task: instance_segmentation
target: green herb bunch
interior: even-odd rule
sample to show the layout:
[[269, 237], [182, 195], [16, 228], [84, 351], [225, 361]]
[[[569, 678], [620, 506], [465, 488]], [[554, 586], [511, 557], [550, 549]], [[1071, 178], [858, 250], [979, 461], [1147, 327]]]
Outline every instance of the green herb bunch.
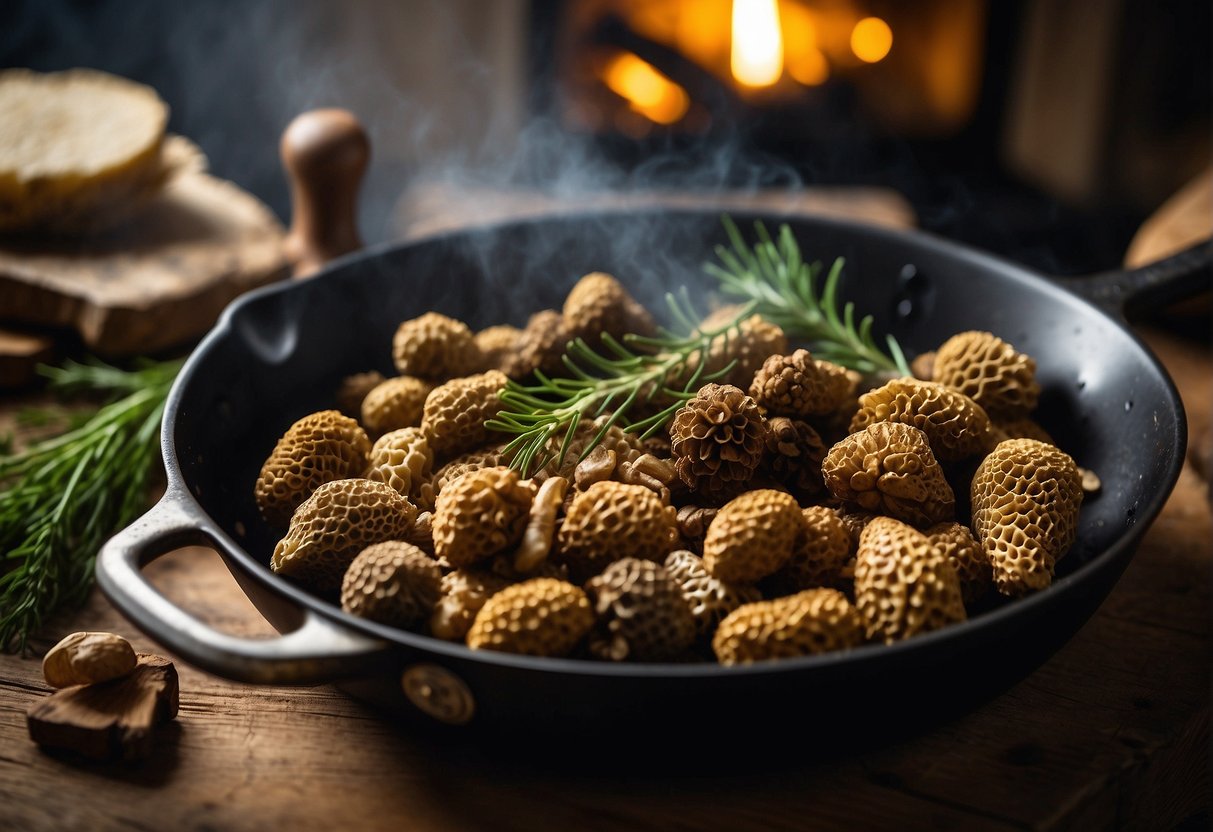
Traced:
[[97, 362], [86, 364], [71, 362], [61, 368], [41, 368], [55, 390], [67, 393], [86, 391], [120, 397], [97, 410], [87, 421], [56, 437], [40, 441], [23, 450], [0, 457], [0, 649], [25, 651], [28, 638], [51, 612], [64, 605], [81, 605], [92, 585], [93, 564], [98, 550], [109, 536], [135, 519], [145, 509], [150, 483], [155, 474], [160, 423], [167, 394], [181, 362], [144, 363], [130, 372]]

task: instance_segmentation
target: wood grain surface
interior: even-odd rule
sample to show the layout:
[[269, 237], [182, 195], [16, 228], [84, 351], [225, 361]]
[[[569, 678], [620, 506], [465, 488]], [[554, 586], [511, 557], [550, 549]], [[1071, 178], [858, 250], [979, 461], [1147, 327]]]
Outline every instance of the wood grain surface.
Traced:
[[[1048, 663], [1000, 697], [927, 733], [877, 749], [815, 748], [811, 729], [771, 739], [772, 752], [735, 759], [723, 755], [663, 771], [644, 764], [654, 749], [602, 760], [569, 736], [569, 754], [540, 758], [480, 741], [410, 734], [333, 687], [252, 687], [211, 678], [181, 662], [179, 718], [161, 730], [153, 756], [139, 766], [87, 763], [40, 750], [26, 736], [25, 710], [48, 694], [37, 659], [0, 655], [0, 828], [19, 830], [104, 829], [244, 830], [267, 829], [519, 830], [752, 829], [1149, 830], [1207, 826], [1209, 799], [1210, 560], [1213, 534], [1206, 484], [1190, 464], [1124, 577], [1091, 621]], [[159, 560], [148, 573], [179, 604], [222, 630], [258, 637], [272, 634], [212, 552], [189, 548]], [[1210, 420], [1213, 362], [1208, 347], [1154, 331], [1147, 336], [1183, 391], [1194, 429]], [[34, 643], [39, 654], [72, 629], [113, 630], [129, 637], [139, 651], [163, 652], [95, 594], [83, 611], [54, 622]]]

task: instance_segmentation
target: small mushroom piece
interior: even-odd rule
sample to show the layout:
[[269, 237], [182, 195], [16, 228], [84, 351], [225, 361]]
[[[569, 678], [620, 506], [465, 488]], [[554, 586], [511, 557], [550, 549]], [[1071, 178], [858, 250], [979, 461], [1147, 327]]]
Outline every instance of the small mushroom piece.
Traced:
[[705, 639], [711, 636], [721, 620], [743, 604], [756, 602], [762, 600], [761, 592], [753, 586], [729, 584], [714, 577], [707, 571], [701, 558], [687, 550], [677, 550], [668, 555], [664, 565], [671, 578], [677, 583], [694, 619], [697, 636]]
[[695, 620], [678, 585], [663, 567], [650, 561], [636, 558], [624, 558], [613, 563], [586, 583], [586, 590], [596, 617], [596, 623], [590, 639], [590, 652], [598, 658], [611, 661], [661, 661], [676, 658], [694, 643], [696, 632]]
[[270, 559], [273, 572], [295, 578], [316, 592], [339, 592], [346, 570], [357, 554], [370, 545], [388, 540], [402, 539], [407, 535], [417, 514], [415, 506], [388, 485], [364, 479], [343, 479], [321, 485], [293, 514], [286, 534], [277, 544]]
[[1056, 562], [1066, 553], [1075, 540], [1079, 513], [1083, 498], [1082, 476], [1073, 459], [1055, 446], [1032, 439], [1014, 439], [1001, 442], [979, 466], [971, 486], [972, 524], [974, 534], [993, 567], [995, 585], [999, 593], [1014, 597], [1040, 590], [1051, 584]]
[[987, 453], [994, 446], [990, 419], [981, 406], [959, 391], [934, 383], [903, 378], [893, 380], [859, 397], [859, 408], [851, 420], [850, 430], [853, 434], [877, 422], [897, 422], [913, 426], [923, 431], [937, 459], [944, 462], [956, 461]]
[[484, 423], [498, 414], [502, 408], [499, 396], [509, 380], [501, 371], [491, 370], [485, 373], [452, 380], [433, 389], [426, 398], [421, 426], [438, 459], [445, 460], [484, 445], [490, 436]]
[[398, 376], [384, 381], [366, 394], [361, 406], [361, 423], [371, 436], [380, 436], [391, 431], [420, 425], [426, 399], [434, 386], [428, 382], [411, 376]]
[[827, 449], [818, 432], [806, 422], [785, 417], [773, 417], [768, 420], [766, 467], [772, 477], [795, 493], [804, 497], [815, 497], [825, 491], [821, 468]]
[[838, 373], [832, 371], [833, 365], [817, 362], [807, 350], [799, 349], [788, 355], [770, 355], [755, 374], [749, 388], [750, 396], [773, 415], [802, 419], [831, 414], [841, 405], [848, 386], [840, 384]]
[[792, 495], [769, 489], [760, 489], [744, 493], [726, 504], [713, 519], [704, 540], [704, 565], [711, 575], [728, 583], [750, 584], [776, 572], [788, 562], [805, 532], [801, 510]]
[[430, 617], [430, 633], [438, 638], [451, 641], [464, 641], [477, 614], [490, 597], [511, 584], [510, 579], [485, 569], [457, 569], [443, 576], [440, 585], [441, 595]]
[[932, 380], [960, 391], [978, 403], [993, 420], [1013, 419], [1026, 415], [1036, 407], [1041, 389], [1035, 377], [1036, 363], [1030, 356], [1017, 352], [1013, 346], [987, 331], [966, 331], [953, 336], [937, 349], [932, 368]]
[[570, 653], [586, 636], [594, 624], [594, 614], [584, 591], [567, 582], [551, 578], [536, 578], [504, 588], [488, 599], [477, 614], [467, 637], [467, 645], [473, 649], [488, 649], [517, 654], [548, 657], [561, 657]]
[[420, 482], [429, 476], [434, 460], [433, 453], [423, 432], [417, 426], [392, 431], [381, 436], [371, 448], [366, 478], [375, 481], [385, 483], [403, 495], [408, 496]]
[[427, 620], [440, 596], [441, 571], [437, 563], [416, 546], [402, 541], [393, 540], [370, 545], [354, 558], [344, 575], [341, 594], [341, 606], [345, 612], [401, 629], [409, 629]]
[[823, 462], [823, 476], [827, 487], [834, 497], [864, 510], [888, 515], [922, 528], [954, 519], [955, 498], [923, 432], [915, 427], [896, 422], [879, 422], [849, 436], [832, 447]]
[[864, 632], [860, 616], [842, 593], [834, 589], [817, 588], [777, 599], [742, 605], [721, 622], [715, 633], [712, 646], [720, 664], [735, 665], [785, 658], [796, 658], [856, 647], [863, 642]]
[[948, 560], [956, 571], [960, 582], [962, 597], [966, 607], [980, 600], [990, 588], [993, 579], [990, 561], [968, 527], [956, 522], [940, 523], [926, 530], [926, 535]]
[[135, 669], [138, 658], [129, 642], [117, 634], [105, 632], [76, 632], [65, 637], [45, 654], [42, 665], [43, 675], [47, 684], [55, 688], [94, 684], [125, 676]]
[[545, 562], [552, 548], [555, 532], [557, 514], [563, 502], [568, 486], [568, 481], [561, 477], [551, 477], [541, 484], [531, 506], [527, 524], [519, 547], [514, 556], [513, 563], [514, 569], [523, 574], [532, 572]]
[[864, 621], [868, 639], [892, 643], [966, 619], [958, 574], [947, 559], [925, 534], [891, 517], [877, 517], [868, 524], [861, 536], [854, 574], [856, 607]]
[[369, 438], [356, 421], [332, 409], [307, 415], [294, 423], [278, 441], [270, 455], [261, 468], [254, 490], [254, 497], [263, 518], [270, 524], [280, 528], [286, 526], [296, 508], [309, 498], [319, 486], [332, 481], [361, 476], [365, 470], [371, 445]]
[[698, 556], [702, 555], [703, 542], [711, 522], [720, 510], [719, 507], [688, 505], [677, 509], [676, 519], [679, 533], [684, 545]]
[[613, 561], [628, 557], [660, 561], [674, 548], [677, 540], [676, 512], [672, 507], [664, 504], [658, 495], [646, 487], [608, 481], [594, 484], [587, 491], [576, 494], [570, 504], [557, 535], [559, 561], [567, 564], [575, 579], [583, 580], [600, 572]]
[[399, 373], [437, 382], [474, 373], [484, 361], [472, 332], [464, 323], [436, 312], [428, 312], [418, 317], [401, 323], [394, 336], [392, 346], [394, 363]]
[[446, 559], [455, 568], [470, 566], [519, 543], [525, 530], [535, 491], [529, 482], [523, 483], [515, 471], [502, 466], [471, 471], [450, 483], [438, 496], [434, 513], [433, 532], [436, 556]]

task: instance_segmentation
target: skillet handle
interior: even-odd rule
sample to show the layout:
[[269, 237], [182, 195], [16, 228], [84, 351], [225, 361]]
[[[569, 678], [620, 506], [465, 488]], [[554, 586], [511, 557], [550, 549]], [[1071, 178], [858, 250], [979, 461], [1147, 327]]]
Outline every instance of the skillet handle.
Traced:
[[1077, 277], [1069, 276], [1053, 277], [1054, 281], [1091, 302], [1115, 318], [1124, 319], [1130, 311], [1135, 315], [1162, 308], [1174, 302], [1192, 297], [1213, 287], [1213, 241], [1203, 241], [1165, 259], [1131, 270], [1115, 270]]
[[176, 606], [143, 577], [142, 568], [160, 556], [183, 546], [205, 544], [222, 549], [222, 544], [199, 527], [197, 517], [191, 515], [183, 492], [172, 486], [162, 499], [141, 518], [106, 542], [96, 560], [96, 575], [99, 586], [120, 612], [151, 637], [193, 665], [216, 675], [238, 681], [260, 684], [315, 684], [372, 672], [389, 664], [391, 652], [387, 643], [350, 631], [310, 610], [290, 604], [298, 627], [275, 639], [246, 639], [219, 632]]

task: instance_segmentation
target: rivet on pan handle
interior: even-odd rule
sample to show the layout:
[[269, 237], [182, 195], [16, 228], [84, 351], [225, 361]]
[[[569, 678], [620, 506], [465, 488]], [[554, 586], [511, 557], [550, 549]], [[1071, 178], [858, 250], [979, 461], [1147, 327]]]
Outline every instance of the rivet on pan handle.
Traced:
[[312, 684], [371, 673], [390, 665], [392, 652], [387, 643], [351, 631], [310, 610], [298, 608], [298, 627], [276, 639], [245, 639], [218, 631], [181, 609], [159, 592], [142, 574], [143, 567], [164, 554], [184, 546], [202, 544], [222, 548], [222, 544], [200, 528], [197, 516], [190, 511], [184, 492], [174, 485], [151, 510], [107, 542], [98, 555], [96, 566], [97, 583], [116, 608], [144, 632], [189, 663], [218, 676], [257, 684]]

